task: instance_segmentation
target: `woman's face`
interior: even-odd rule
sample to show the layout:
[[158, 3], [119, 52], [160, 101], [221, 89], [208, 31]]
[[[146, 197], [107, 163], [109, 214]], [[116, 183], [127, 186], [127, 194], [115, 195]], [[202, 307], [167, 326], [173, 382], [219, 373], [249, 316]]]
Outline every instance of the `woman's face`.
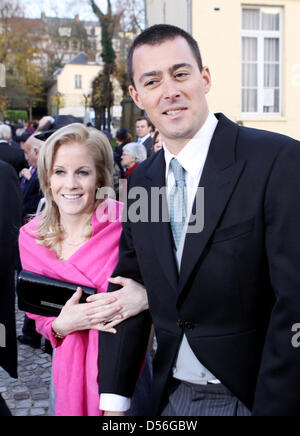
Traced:
[[121, 158], [121, 164], [123, 168], [127, 168], [128, 169], [132, 167], [136, 163], [136, 159], [132, 156], [131, 156], [127, 150], [123, 150], [123, 152]]
[[67, 217], [68, 216], [81, 215], [92, 212], [95, 204], [95, 196], [97, 185], [97, 176], [95, 162], [87, 146], [76, 142], [60, 146], [55, 154], [50, 180], [50, 186], [53, 198], [58, 207], [61, 216]]

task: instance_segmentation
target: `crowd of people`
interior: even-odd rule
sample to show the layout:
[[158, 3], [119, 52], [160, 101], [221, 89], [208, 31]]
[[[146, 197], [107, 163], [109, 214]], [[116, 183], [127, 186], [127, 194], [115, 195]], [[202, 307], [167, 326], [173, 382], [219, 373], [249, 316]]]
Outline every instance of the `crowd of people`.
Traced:
[[[71, 116], [45, 117], [27, 131], [19, 132], [19, 146], [11, 142], [11, 128], [5, 125], [0, 126], [0, 203], [1, 314], [0, 323], [9, 327], [7, 347], [0, 350], [0, 363], [12, 376], [16, 376], [16, 337], [14, 323], [14, 270], [25, 270], [37, 275], [75, 284], [76, 292], [65, 303], [57, 317], [28, 312], [20, 342], [39, 347], [41, 338], [29, 336], [27, 326], [46, 338], [53, 350], [53, 367], [50, 394], [51, 414], [58, 416], [114, 416], [118, 415], [205, 416], [300, 415], [300, 354], [291, 341], [294, 322], [299, 321], [300, 257], [299, 224], [300, 204], [297, 200], [300, 187], [300, 150], [298, 141], [276, 133], [246, 128], [231, 121], [221, 113], [215, 114], [209, 109], [207, 95], [211, 87], [210, 69], [203, 65], [197, 42], [185, 30], [169, 25], [156, 25], [145, 30], [135, 39], [128, 53], [129, 92], [135, 104], [149, 116], [136, 119], [136, 139], [123, 127], [116, 132], [116, 146], [113, 152], [108, 133], [80, 123]], [[131, 219], [126, 214], [136, 200], [127, 193], [141, 188], [148, 194], [143, 220]], [[115, 186], [115, 199], [103, 195], [103, 187]], [[153, 188], [164, 188], [158, 202], [154, 204]], [[84, 286], [96, 290], [82, 303]], [[149, 351], [154, 332], [156, 345], [153, 363]], [[9, 411], [0, 395], [0, 414], [8, 415]], [[16, 249], [17, 229], [23, 223], [19, 235], [19, 261]], [[124, 179], [126, 190], [117, 187], [116, 179]], [[199, 191], [204, 194], [204, 201], [199, 201]]]

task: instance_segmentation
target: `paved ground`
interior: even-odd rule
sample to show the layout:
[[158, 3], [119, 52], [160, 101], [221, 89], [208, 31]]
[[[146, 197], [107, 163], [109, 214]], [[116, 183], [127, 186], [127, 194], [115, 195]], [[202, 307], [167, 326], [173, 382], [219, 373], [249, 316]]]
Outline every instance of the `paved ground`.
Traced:
[[[7, 404], [10, 409], [13, 416], [48, 416], [49, 399], [49, 388], [51, 376], [51, 357], [40, 349], [34, 349], [26, 345], [22, 345], [18, 343], [18, 367], [19, 379], [12, 378], [0, 367], [0, 391]], [[24, 316], [23, 312], [17, 311], [17, 335], [21, 334]]]

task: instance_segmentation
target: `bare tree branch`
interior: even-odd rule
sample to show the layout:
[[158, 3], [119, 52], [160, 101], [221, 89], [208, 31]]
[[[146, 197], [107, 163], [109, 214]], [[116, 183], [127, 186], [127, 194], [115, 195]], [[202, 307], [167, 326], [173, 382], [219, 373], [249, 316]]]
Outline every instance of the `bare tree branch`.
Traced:
[[94, 0], [88, 0], [89, 3], [92, 8], [92, 9], [95, 14], [95, 15], [99, 17], [100, 16], [104, 17], [105, 16], [104, 14]]

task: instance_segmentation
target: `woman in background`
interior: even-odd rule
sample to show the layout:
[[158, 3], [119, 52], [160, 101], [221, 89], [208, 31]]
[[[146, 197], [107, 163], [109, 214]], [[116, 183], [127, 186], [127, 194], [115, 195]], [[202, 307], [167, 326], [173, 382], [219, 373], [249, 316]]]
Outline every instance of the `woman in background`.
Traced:
[[121, 163], [122, 167], [126, 169], [126, 173], [125, 174], [127, 180], [128, 178], [131, 173], [141, 162], [147, 158], [147, 153], [146, 149], [143, 144], [134, 142], [132, 143], [126, 144], [123, 148], [122, 158], [121, 159]]
[[163, 141], [159, 131], [157, 129], [154, 134], [153, 139], [152, 154], [155, 153], [161, 149], [162, 149], [163, 145]]

